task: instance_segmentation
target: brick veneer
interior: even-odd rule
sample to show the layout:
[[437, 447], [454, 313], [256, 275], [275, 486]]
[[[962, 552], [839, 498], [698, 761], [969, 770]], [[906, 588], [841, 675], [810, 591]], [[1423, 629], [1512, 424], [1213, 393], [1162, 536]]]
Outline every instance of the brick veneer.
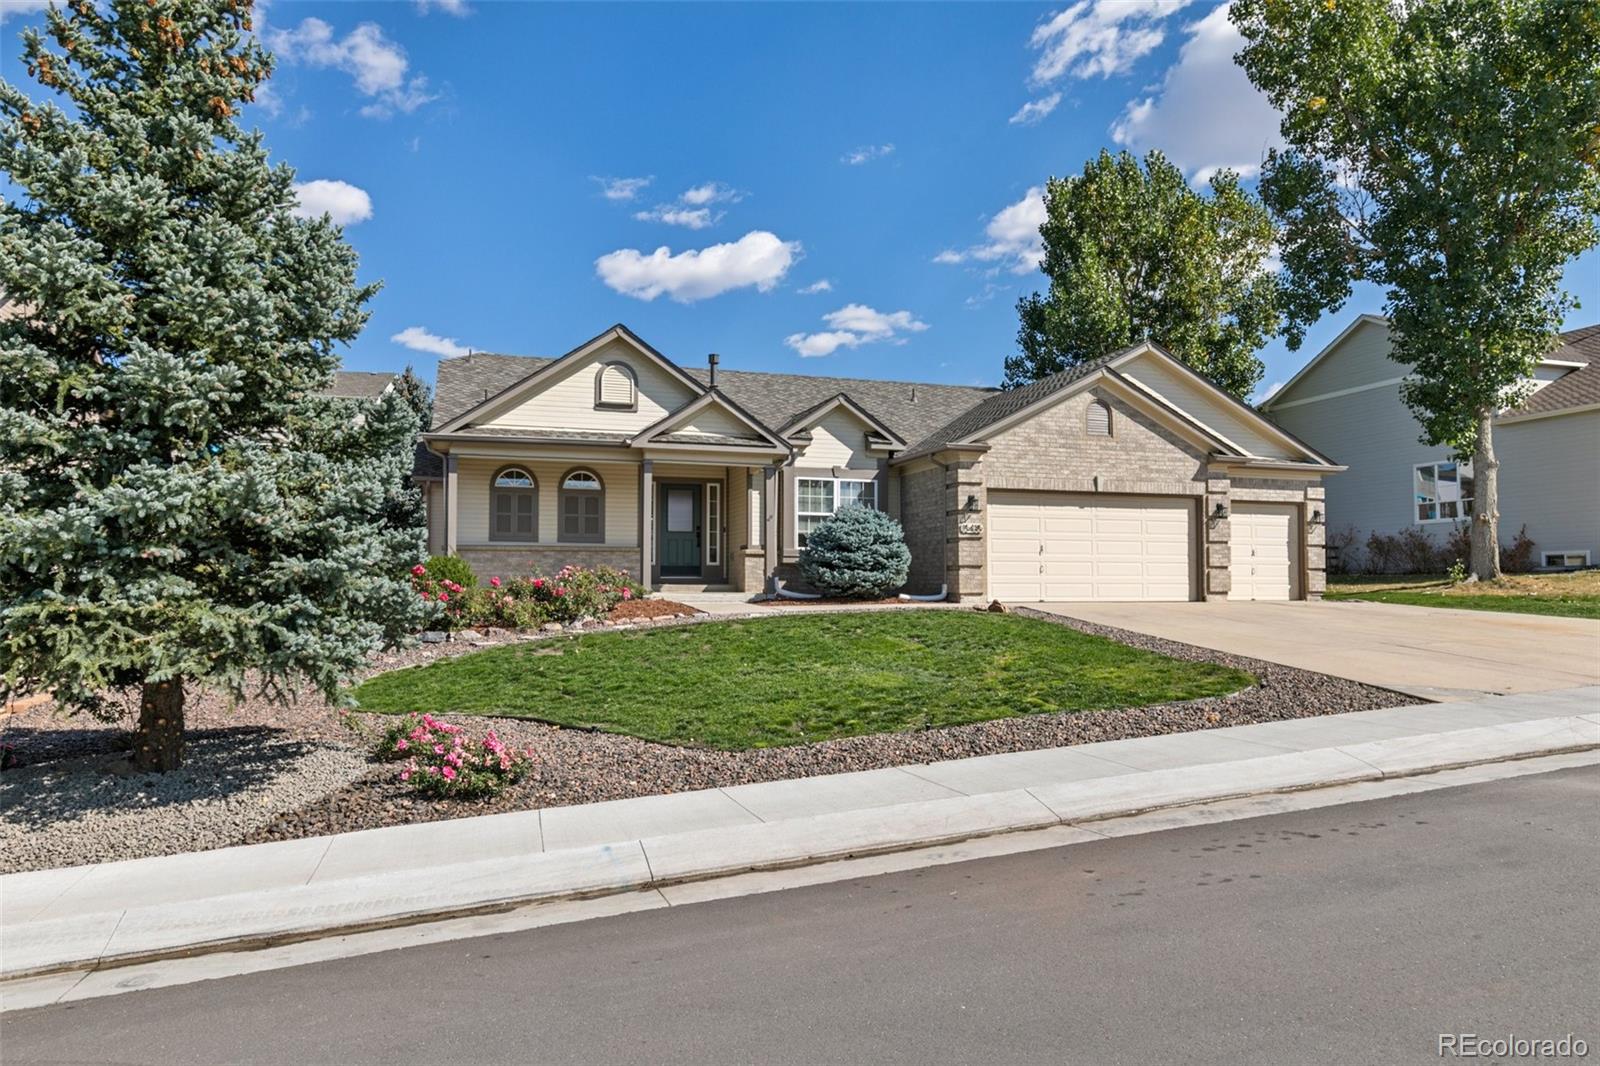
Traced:
[[567, 565], [593, 566], [604, 565], [627, 570], [637, 579], [640, 566], [640, 550], [636, 547], [609, 547], [598, 545], [553, 545], [519, 544], [520, 545], [458, 546], [458, 554], [466, 560], [480, 579], [496, 576], [506, 577], [534, 573], [551, 574]]

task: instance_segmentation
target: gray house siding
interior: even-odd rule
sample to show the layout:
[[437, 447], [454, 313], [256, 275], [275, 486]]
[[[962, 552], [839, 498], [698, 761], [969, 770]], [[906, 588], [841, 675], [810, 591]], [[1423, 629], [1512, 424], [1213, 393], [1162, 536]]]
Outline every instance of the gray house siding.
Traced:
[[1524, 523], [1537, 551], [1589, 551], [1592, 564], [1600, 564], [1600, 411], [1589, 411], [1497, 425], [1494, 435], [1501, 464], [1500, 481], [1501, 540], [1509, 542]]
[[1343, 340], [1338, 351], [1312, 368], [1274, 399], [1281, 403], [1402, 377], [1408, 368], [1388, 358], [1390, 343], [1387, 328], [1380, 323], [1362, 320]]

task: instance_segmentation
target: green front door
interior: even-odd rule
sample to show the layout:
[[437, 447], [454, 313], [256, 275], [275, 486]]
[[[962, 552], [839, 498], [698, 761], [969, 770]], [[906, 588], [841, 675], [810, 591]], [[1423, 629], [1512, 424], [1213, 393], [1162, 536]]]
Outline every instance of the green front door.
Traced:
[[701, 543], [700, 539], [701, 489], [700, 485], [683, 485], [665, 484], [660, 487], [658, 516], [660, 573], [662, 577], [696, 577], [701, 575]]

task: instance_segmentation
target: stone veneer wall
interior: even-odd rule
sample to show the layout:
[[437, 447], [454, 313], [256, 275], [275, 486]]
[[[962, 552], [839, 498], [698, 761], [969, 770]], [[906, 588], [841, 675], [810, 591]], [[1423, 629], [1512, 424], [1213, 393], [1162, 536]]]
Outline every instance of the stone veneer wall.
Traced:
[[592, 567], [603, 565], [626, 570], [636, 579], [642, 580], [639, 575], [641, 557], [638, 547], [609, 547], [598, 545], [553, 545], [520, 544], [501, 546], [458, 546], [458, 554], [466, 560], [482, 581], [492, 576], [508, 577], [535, 574], [552, 574], [568, 564]]

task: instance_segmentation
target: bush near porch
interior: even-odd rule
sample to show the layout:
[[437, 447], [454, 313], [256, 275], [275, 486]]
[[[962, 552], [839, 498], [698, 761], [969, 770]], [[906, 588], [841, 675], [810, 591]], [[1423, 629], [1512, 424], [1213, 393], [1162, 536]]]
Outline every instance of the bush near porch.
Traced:
[[648, 588], [631, 578], [627, 571], [603, 566], [592, 568], [568, 566], [551, 576], [535, 575], [509, 578], [491, 577], [483, 584], [471, 585], [438, 575], [443, 568], [434, 565], [443, 557], [436, 557], [425, 566], [414, 567], [411, 582], [422, 599], [435, 606], [434, 624], [453, 631], [468, 628], [535, 628], [548, 622], [567, 623], [584, 618], [603, 618], [621, 603], [648, 596]]
[[374, 712], [499, 715], [623, 734], [663, 743], [733, 750], [782, 746], [869, 734], [920, 730], [1029, 714], [1131, 707], [1229, 694], [1254, 683], [1250, 673], [1217, 664], [1177, 660], [1053, 624], [1012, 615], [939, 610], [836, 614], [706, 623], [645, 632], [594, 633], [547, 642], [507, 646], [373, 677], [352, 692], [361, 709]]

